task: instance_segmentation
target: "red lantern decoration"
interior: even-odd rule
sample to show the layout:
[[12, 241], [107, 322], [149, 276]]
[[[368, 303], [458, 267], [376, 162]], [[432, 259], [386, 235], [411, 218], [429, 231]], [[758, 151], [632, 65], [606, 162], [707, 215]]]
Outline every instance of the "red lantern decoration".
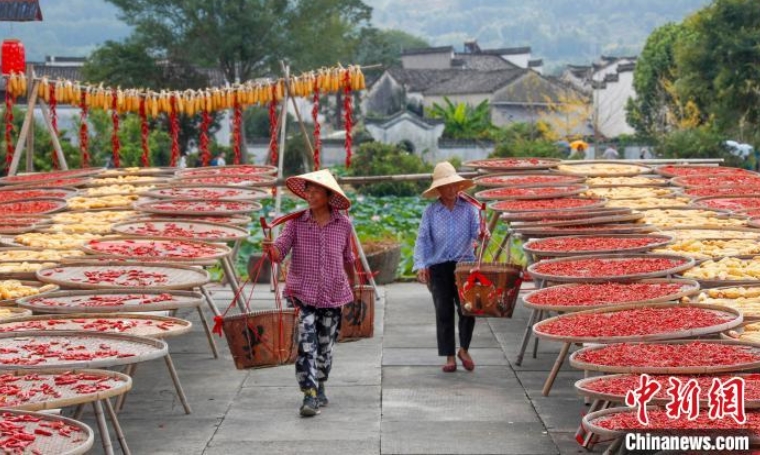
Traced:
[[6, 75], [14, 72], [19, 73], [24, 73], [26, 65], [25, 54], [25, 50], [23, 44], [17, 39], [5, 39], [2, 44], [1, 53], [2, 63], [1, 67], [2, 73]]

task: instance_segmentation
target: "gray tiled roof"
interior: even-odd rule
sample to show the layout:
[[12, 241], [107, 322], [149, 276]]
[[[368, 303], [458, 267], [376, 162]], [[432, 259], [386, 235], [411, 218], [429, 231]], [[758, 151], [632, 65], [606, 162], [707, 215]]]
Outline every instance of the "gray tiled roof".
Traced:
[[426, 95], [450, 95], [461, 94], [492, 93], [504, 87], [526, 73], [528, 70], [516, 68], [499, 70], [487, 71], [461, 70], [454, 77], [441, 82], [432, 86], [423, 92]]
[[413, 48], [407, 49], [402, 52], [402, 55], [418, 55], [422, 54], [445, 53], [449, 53], [454, 51], [453, 46], [441, 46], [439, 47]]
[[0, 0], [0, 21], [20, 22], [31, 21], [42, 21], [42, 13], [38, 0]]
[[462, 67], [466, 69], [479, 70], [484, 71], [504, 69], [510, 69], [517, 68], [517, 66], [510, 62], [504, 59], [498, 55], [486, 54], [457, 53], [455, 57], [463, 63]]
[[408, 91], [413, 92], [422, 92], [433, 86], [450, 79], [458, 75], [465, 70], [457, 69], [415, 69], [389, 68], [388, 73], [399, 83], [405, 86]]

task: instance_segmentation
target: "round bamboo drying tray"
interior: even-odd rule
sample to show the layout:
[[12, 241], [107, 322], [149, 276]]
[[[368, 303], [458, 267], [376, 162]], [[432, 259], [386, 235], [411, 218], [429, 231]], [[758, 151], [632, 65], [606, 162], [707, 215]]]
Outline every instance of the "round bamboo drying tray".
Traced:
[[[730, 297], [711, 297], [709, 294], [710, 291], [719, 291], [727, 289], [734, 289], [738, 288], [749, 289], [756, 289], [760, 291], [760, 286], [725, 286], [721, 287], [704, 289], [708, 293], [707, 298], [719, 301], [715, 302], [706, 302], [735, 308], [743, 313], [745, 323], [751, 323], [760, 321], [760, 308], [756, 311], [748, 311], [743, 304], [736, 303], [732, 305], [731, 301], [738, 300], [742, 298], [750, 300], [757, 300], [758, 307], [760, 307], [760, 292], [758, 296], [752, 296], [748, 297], [744, 296]], [[690, 300], [696, 303], [702, 303], [698, 300], [701, 294], [692, 296]], [[745, 302], [745, 304], [751, 304], [751, 302]]]
[[186, 266], [210, 267], [219, 263], [217, 259], [174, 260], [163, 258], [148, 258], [144, 257], [136, 258], [101, 255], [88, 255], [83, 257], [64, 258], [59, 263], [60, 266], [64, 266], [75, 265], [79, 266], [84, 265], [98, 266], [104, 264], [116, 264], [125, 266], [129, 265], [138, 266], [148, 265], [153, 266], [176, 266], [174, 265]]
[[[625, 394], [610, 393], [606, 393], [586, 388], [596, 382], [602, 382], [627, 377], [634, 378], [638, 383], [639, 375], [615, 374], [609, 375], [586, 378], [576, 381], [575, 387], [579, 395], [586, 397], [592, 400], [598, 400], [607, 401], [615, 403], [624, 403], [625, 399]], [[669, 397], [658, 398], [656, 395], [648, 402], [652, 405], [664, 406], [673, 400]], [[748, 409], [760, 409], [760, 399], [750, 399], [745, 397], [744, 406]], [[667, 378], [670, 376], [661, 376], [660, 378], [665, 379], [664, 384], [661, 383], [661, 390], [664, 391], [668, 388]], [[708, 408], [708, 400], [705, 398], [700, 398], [700, 408]], [[736, 374], [731, 376], [745, 377], [749, 374]], [[656, 375], [654, 379], [658, 379]]]
[[[28, 316], [10, 321], [0, 320], [0, 333], [12, 332], [20, 334], [27, 331], [41, 331], [45, 332], [58, 331], [104, 333], [117, 333], [161, 339], [179, 336], [189, 332], [192, 327], [192, 322], [174, 317], [145, 314], [95, 313], [71, 313], [69, 314]], [[127, 328], [123, 330], [99, 328], [89, 328], [84, 326], [106, 320], [133, 322], [138, 326]]]
[[244, 164], [242, 165], [231, 165], [184, 169], [176, 172], [177, 177], [219, 176], [223, 175], [248, 176], [273, 175], [277, 173], [278, 167], [267, 165], [258, 165]]
[[[523, 245], [523, 249], [527, 252], [539, 257], [556, 257], [573, 256], [589, 254], [607, 254], [630, 253], [639, 253], [644, 252], [670, 244], [674, 239], [670, 236], [655, 234], [648, 234], [644, 235], [632, 234], [627, 235], [601, 235], [591, 236], [587, 235], [565, 236], [535, 239], [529, 241]], [[652, 239], [653, 242], [644, 246], [640, 246], [631, 248], [624, 248], [620, 247], [610, 250], [556, 251], [535, 249], [534, 246], [548, 239], [555, 239], [559, 240], [566, 239], [586, 239], [589, 238], [635, 239]]]
[[[169, 215], [149, 214], [144, 214], [141, 216], [128, 221], [139, 221], [144, 222], [163, 221], [186, 222], [198, 222], [229, 226], [244, 227], [251, 223], [251, 217], [249, 216], [234, 215], [226, 216], [193, 216], [187, 215], [183, 216], [179, 215], [175, 216]], [[128, 222], [125, 219], [122, 223]]]
[[81, 248], [85, 252], [92, 255], [102, 256], [106, 258], [155, 261], [178, 262], [189, 263], [196, 262], [203, 263], [214, 262], [231, 254], [232, 250], [226, 245], [193, 240], [168, 239], [148, 238], [136, 236], [121, 236], [123, 237], [101, 240], [96, 240], [97, 244], [105, 245], [110, 244], [127, 244], [138, 248], [144, 245], [169, 245], [173, 243], [179, 243], [195, 247], [201, 247], [215, 249], [214, 253], [198, 257], [178, 256], [145, 256], [113, 253], [95, 248], [92, 240], [85, 243]]
[[[45, 345], [60, 347], [62, 353], [92, 354], [99, 351], [112, 350], [119, 353], [105, 357], [100, 357], [88, 359], [56, 359], [49, 354], [29, 354], [20, 358], [27, 362], [40, 360], [40, 363], [23, 365], [12, 363], [20, 360], [19, 355], [0, 353], [0, 369], [33, 369], [56, 368], [106, 368], [148, 361], [166, 356], [168, 352], [168, 345], [162, 340], [138, 336], [110, 333], [96, 333], [77, 331], [30, 331], [21, 333], [6, 333], [0, 334], [0, 348], [6, 351], [28, 351], [25, 346], [33, 349], [34, 346]], [[73, 351], [65, 351], [66, 347], [84, 347]]]
[[[140, 203], [136, 204], [136, 209], [148, 213], [152, 213], [166, 215], [184, 215], [197, 216], [199, 213], [205, 216], [246, 214], [263, 209], [260, 203], [249, 201], [222, 200], [222, 199], [210, 201], [201, 199], [174, 199], [172, 200], [163, 200]], [[211, 210], [196, 211], [191, 208], [193, 204], [198, 206], [207, 207], [211, 205], [217, 205]], [[178, 204], [176, 209], [163, 208], [159, 207], [168, 204]], [[224, 204], [233, 204], [239, 206], [236, 208], [230, 208], [218, 207]], [[181, 208], [185, 205], [189, 205], [189, 207]]]
[[747, 338], [741, 338], [745, 331], [745, 327], [752, 324], [756, 324], [759, 322], [756, 320], [745, 320], [742, 324], [737, 327], [721, 332], [720, 337], [725, 340], [731, 340], [740, 341], [744, 343], [760, 346], [760, 331], [752, 331], [758, 334], [757, 339]]
[[[607, 201], [603, 199], [579, 198], [560, 198], [556, 199], [546, 199], [553, 201], [582, 200], [584, 205], [565, 207], [558, 203], [557, 207], [529, 208], [531, 209], [517, 209], [509, 208], [507, 203], [521, 202], [520, 201], [510, 200], [495, 201], [489, 204], [488, 208], [493, 211], [514, 213], [519, 212], [534, 212], [538, 211], [542, 212], [547, 211], [586, 211], [603, 208]], [[536, 200], [530, 201], [535, 202]]]
[[675, 177], [670, 179], [670, 185], [687, 188], [709, 187], [732, 186], [748, 185], [755, 186], [760, 185], [760, 174], [754, 173], [747, 173], [747, 174], [723, 176], [719, 175], [699, 176], [687, 176]]
[[[693, 199], [692, 204], [693, 206], [709, 210], [727, 210], [731, 211], [745, 209], [760, 209], [760, 195], [739, 195], [735, 196], [727, 195], [722, 196], [718, 196], [702, 197]], [[720, 200], [722, 199], [739, 200], [757, 200], [757, 206], [751, 207], [739, 207], [738, 209], [726, 208], [714, 208], [708, 205], [709, 201]]]
[[[710, 434], [711, 430], [708, 428], [697, 430], [657, 430], [647, 429], [644, 425], [637, 429], [609, 429], [601, 427], [594, 421], [613, 414], [622, 413], [634, 413], [638, 410], [626, 407], [618, 407], [592, 412], [582, 417], [582, 425], [584, 429], [605, 439], [616, 439], [629, 433], [642, 432], [657, 434], [678, 436], [689, 435], [693, 436], [697, 434]], [[750, 433], [746, 435], [749, 437], [750, 445], [757, 444], [760, 439], [760, 435], [756, 433]], [[672, 451], [667, 451], [663, 452], [659, 452], [655, 455], [679, 453], [684, 452]], [[661, 409], [654, 406], [647, 406], [647, 410], [654, 410]], [[693, 453], [703, 453], [697, 451]]]
[[[23, 189], [0, 188], [0, 198], [7, 197], [9, 199], [2, 199], [2, 203], [9, 202], [14, 202], [35, 199], [67, 199], [77, 194], [78, 190], [74, 188], [68, 188], [62, 187], [58, 188], [54, 187], [37, 187], [39, 188]], [[22, 193], [28, 193], [31, 192], [37, 192], [42, 194], [30, 195], [25, 195]], [[8, 196], [9, 193], [13, 193], [13, 196]], [[17, 195], [16, 193], [21, 193]]]
[[[161, 238], [187, 240], [201, 240], [219, 242], [235, 241], [244, 239], [249, 236], [249, 230], [230, 225], [216, 223], [163, 219], [157, 219], [153, 221], [133, 221], [113, 224], [112, 231], [125, 235], [149, 237], [156, 239]], [[174, 232], [165, 230], [168, 228], [174, 228]]]
[[462, 163], [463, 167], [476, 168], [488, 171], [532, 170], [547, 169], [554, 168], [561, 163], [561, 159], [549, 158], [492, 158], [488, 159], [473, 160]]
[[[551, 186], [546, 186], [522, 188], [508, 187], [494, 188], [478, 192], [473, 196], [480, 200], [526, 200], [541, 199], [558, 198], [574, 196], [588, 190], [588, 186], [574, 184], [573, 185]], [[516, 195], [505, 195], [502, 193], [514, 192], [516, 191], [525, 193]]]
[[[171, 177], [170, 175], [164, 176], [132, 175], [125, 175], [121, 176], [98, 176], [98, 178], [93, 179], [84, 186], [89, 188], [113, 185], [163, 185], [168, 183]], [[124, 180], [108, 181], [105, 179], [117, 179], [121, 177], [135, 177], [138, 179], [132, 180]]]
[[593, 235], [616, 234], [626, 235], [651, 233], [657, 231], [657, 227], [649, 224], [613, 224], [602, 224], [585, 227], [587, 225], [569, 226], [561, 230], [555, 229], [551, 230], [536, 225], [530, 226], [521, 226], [510, 229], [514, 232], [529, 237], [550, 237], [576, 235]]
[[[676, 234], [680, 231], [697, 231], [709, 233], [715, 233], [705, 237], [697, 237], [700, 239], [720, 239], [718, 240], [737, 238], [755, 238], [760, 239], [760, 229], [737, 226], [723, 228], [711, 227], [678, 227], [667, 227], [659, 228], [659, 232], [664, 232], [673, 233], [676, 241], [680, 238]], [[744, 233], [751, 234], [755, 237], [731, 237], [728, 233], [732, 232], [740, 232]]]
[[[196, 184], [192, 185], [173, 186], [162, 188], [156, 188], [143, 194], [144, 196], [157, 199], [207, 199], [244, 200], [256, 200], [268, 198], [272, 195], [262, 189], [217, 185], [208, 185]], [[209, 196], [208, 193], [218, 193], [216, 197]]]
[[644, 214], [639, 212], [625, 214], [602, 216], [564, 220], [554, 220], [550, 219], [530, 222], [514, 222], [509, 225], [514, 229], [531, 228], [538, 228], [550, 226], [578, 226], [602, 224], [624, 223], [628, 222], [637, 221], [644, 218]]
[[[50, 292], [54, 292], [59, 290], [59, 286], [52, 284], [46, 284], [38, 281], [26, 280], [19, 280], [22, 285], [39, 289], [44, 287], [45, 290], [33, 296], [43, 295]], [[22, 297], [17, 298], [12, 298], [8, 299], [0, 300], [0, 307], [4, 307], [15, 306], [17, 301]]]
[[[682, 176], [713, 175], [720, 173], [721, 175], [725, 175], [723, 170], [732, 169], [731, 173], [741, 174], [745, 173], [750, 174], [754, 172], [737, 168], [730, 168], [712, 165], [686, 164], [688, 165], [663, 165], [654, 167], [654, 172], [666, 178], [672, 178]], [[696, 172], [692, 174], [682, 174], [671, 172], [669, 171], [673, 168], [684, 169], [692, 169], [697, 170], [704, 169], [704, 172]]]
[[[54, 198], [38, 198], [36, 199], [31, 199], [22, 201], [4, 202], [0, 202], [0, 212], [7, 216], [41, 215], [49, 214], [61, 211], [67, 209], [67, 200]], [[10, 210], [10, 206], [14, 204], [18, 204], [32, 201], [37, 202], [47, 202], [53, 205], [48, 209], [35, 212], [27, 213], [26, 212], [18, 213]]]
[[[682, 304], [666, 302], [653, 304], [629, 304], [612, 307], [596, 308], [557, 316], [540, 321], [533, 326], [533, 333], [536, 337], [552, 341], [566, 343], [591, 343], [608, 344], [629, 342], [627, 343], [680, 339], [704, 336], [710, 334], [716, 334], [739, 326], [744, 321], [740, 311], [725, 306], [704, 304]], [[657, 309], [672, 309], [676, 307], [681, 308], [697, 308], [731, 315], [733, 319], [712, 326], [641, 335], [596, 337], [561, 336], [542, 332], [541, 328], [558, 320], [565, 320], [583, 315], [615, 313], [627, 310], [650, 308]]]
[[[53, 396], [45, 394], [32, 394], [28, 400], [11, 402], [7, 401], [0, 404], [3, 408], [28, 411], [41, 411], [62, 408], [84, 403], [103, 400], [126, 393], [132, 388], [132, 380], [130, 376], [118, 372], [99, 369], [43, 369], [30, 372], [27, 368], [13, 371], [2, 370], [2, 376], [15, 376], [21, 378], [11, 383], [25, 392], [46, 385], [55, 390], [59, 396]], [[87, 393], [82, 393], [73, 388], [80, 383], [60, 385], [55, 383], [55, 377], [70, 375], [86, 375], [89, 379], [79, 379], [79, 381], [85, 381], [102, 386], [109, 386], [109, 388]], [[26, 379], [30, 375], [35, 379]]]
[[[695, 263], [694, 259], [683, 256], [667, 254], [622, 254], [615, 255], [574, 256], [545, 260], [528, 267], [528, 271], [533, 277], [552, 282], [580, 282], [593, 283], [613, 281], [627, 281], [648, 278], [653, 278], [666, 277], [691, 268]], [[668, 269], [643, 273], [620, 275], [586, 277], [570, 276], [554, 276], [536, 272], [535, 269], [539, 264], [558, 263], [564, 262], [571, 263], [575, 261], [588, 260], [592, 259], [614, 261], [627, 260], [636, 258], [657, 259], [668, 259], [681, 262], [681, 264]]]
[[19, 306], [39, 313], [70, 314], [70, 313], [137, 312], [169, 311], [186, 308], [196, 308], [204, 303], [204, 298], [202, 294], [190, 291], [166, 291], [143, 289], [132, 292], [121, 290], [60, 291], [50, 293], [43, 296], [33, 296], [17, 300]]
[[581, 219], [605, 216], [610, 216], [630, 214], [634, 210], [627, 208], [601, 208], [585, 211], [578, 210], [572, 211], [546, 211], [524, 212], [510, 212], [501, 214], [500, 219], [507, 222], [532, 221], [540, 221], [544, 219], [560, 220], [563, 219]]
[[[38, 422], [13, 422], [22, 427], [26, 433], [34, 434], [35, 438], [34, 442], [25, 448], [23, 453], [34, 453], [64, 455], [76, 455], [88, 453], [94, 444], [94, 434], [91, 428], [83, 423], [69, 418], [43, 413], [4, 409], [1, 413], [16, 416], [31, 416]], [[66, 436], [54, 433], [50, 436], [35, 434], [35, 430], [40, 429], [48, 431], [51, 429], [40, 426], [40, 422], [63, 423], [74, 430], [70, 436]], [[0, 421], [5, 421], [5, 418], [0, 418]]]
[[171, 176], [176, 172], [176, 167], [132, 167], [128, 168], [123, 168], [109, 169], [102, 171], [98, 176], [104, 178], [110, 177], [127, 176], [141, 176], [145, 175], [149, 176], [156, 175], [164, 175]]
[[[570, 356], [570, 365], [576, 369], [609, 373], [644, 374], [712, 374], [755, 370], [760, 368], [760, 361], [735, 364], [731, 365], [706, 365], [677, 367], [631, 366], [601, 365], [578, 361], [577, 358], [581, 353], [601, 349], [611, 345], [599, 345], [586, 347], [574, 352]], [[705, 340], [700, 343], [744, 346], [760, 356], [760, 347], [748, 343], [728, 340]], [[646, 345], [650, 344], [665, 345], [686, 344], [695, 342], [697, 340], [683, 340], [679, 341], [672, 341], [637, 343], [631, 345]]]
[[661, 187], [670, 185], [668, 181], [657, 176], [635, 175], [636, 178], [640, 177], [645, 178], [650, 181], [638, 183], [627, 183], [605, 184], [593, 184], [587, 180], [590, 178], [585, 178], [584, 184], [586, 184], [590, 189], [603, 188], [632, 187], [631, 188]]
[[170, 186], [196, 184], [218, 185], [229, 186], [258, 187], [271, 186], [276, 182], [277, 178], [276, 176], [260, 174], [262, 175], [245, 175], [239, 176], [229, 175], [206, 176], [198, 177], [179, 177], [170, 182]]
[[[695, 280], [679, 279], [656, 278], [652, 279], [637, 280], [636, 283], [664, 284], [676, 283], [682, 285], [681, 291], [656, 298], [623, 302], [606, 302], [602, 304], [593, 306], [585, 305], [570, 306], [562, 305], [541, 304], [531, 303], [529, 298], [549, 288], [540, 289], [530, 292], [522, 298], [523, 303], [527, 308], [548, 311], [566, 312], [585, 311], [593, 308], [612, 307], [618, 307], [624, 305], [641, 305], [672, 301], [678, 301], [682, 298], [696, 294], [700, 289], [698, 284]], [[572, 283], [553, 286], [550, 288], [566, 288], [580, 286], [587, 283]]]
[[0, 323], [8, 322], [13, 321], [30, 316], [32, 314], [31, 310], [19, 308], [11, 308], [5, 307], [0, 309]]
[[26, 261], [8, 261], [0, 262], [0, 269], [4, 266], [7, 266], [11, 264], [17, 264], [17, 268], [26, 263], [26, 270], [20, 271], [21, 270], [4, 272], [0, 270], [0, 280], [7, 280], [11, 279], [22, 280], [36, 280], [36, 271], [43, 267], [55, 265], [61, 261], [54, 260], [30, 260]]
[[[588, 163], [581, 161], [563, 162], [561, 167], [551, 170], [562, 175], [569, 175], [587, 177], [625, 177], [638, 176], [644, 174], [651, 173], [652, 169], [645, 165], [625, 163], [618, 160], [606, 161], [602, 160], [598, 160], [592, 163]], [[589, 169], [587, 172], [582, 169], [593, 165], [614, 165], [622, 169], [627, 168], [631, 170], [616, 172], [605, 171], [601, 169], [597, 171]], [[571, 169], [574, 167], [579, 169]]]
[[[489, 174], [473, 179], [474, 183], [478, 186], [482, 187], [499, 188], [507, 187], [516, 188], [526, 188], [550, 186], [559, 186], [571, 184], [582, 184], [585, 179], [582, 177], [567, 176], [545, 173], [541, 173], [519, 172], [520, 173]], [[542, 181], [524, 183], [521, 181], [531, 177], [538, 177]]]
[[[175, 265], [142, 265], [106, 262], [95, 265], [72, 265], [60, 267], [49, 267], [38, 270], [36, 274], [38, 280], [48, 283], [57, 284], [65, 288], [82, 289], [113, 289], [139, 287], [161, 290], [190, 289], [204, 285], [209, 281], [209, 275], [207, 271], [195, 267]], [[130, 270], [138, 270], [144, 273], [164, 275], [166, 281], [151, 284], [119, 283], [102, 282], [90, 283], [84, 282], [86, 273], [103, 272], [109, 270], [122, 271], [127, 274]]]
[[102, 169], [94, 168], [88, 169], [77, 169], [62, 171], [44, 172], [11, 176], [0, 178], [0, 184], [5, 185], [13, 185], [33, 183], [39, 184], [54, 180], [80, 178], [88, 177], [96, 175], [102, 172]]

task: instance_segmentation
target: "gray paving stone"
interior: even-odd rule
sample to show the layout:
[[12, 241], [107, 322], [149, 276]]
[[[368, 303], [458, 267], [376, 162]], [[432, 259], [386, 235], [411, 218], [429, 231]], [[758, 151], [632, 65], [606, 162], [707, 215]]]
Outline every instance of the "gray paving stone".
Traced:
[[288, 441], [259, 441], [211, 443], [203, 455], [255, 454], [260, 455], [305, 455], [340, 454], [363, 455], [376, 455], [380, 453], [380, 441], [378, 436], [377, 438], [357, 441], [348, 440], [314, 441], [306, 441], [295, 443]]
[[[436, 329], [435, 324], [419, 325], [407, 324], [391, 325], [384, 331], [383, 344], [384, 348], [409, 347], [414, 347], [437, 348], [436, 333]], [[499, 344], [493, 335], [488, 324], [482, 323], [476, 323], [471, 344], [471, 349], [480, 348], [499, 348]]]
[[[446, 361], [438, 356], [438, 352], [436, 348], [385, 348], [382, 361], [383, 366], [433, 366], [440, 367]], [[508, 364], [501, 349], [489, 348], [473, 348], [471, 354], [476, 366], [480, 365], [485, 366], [505, 366]]]
[[382, 422], [382, 454], [537, 454], [546, 455], [558, 453], [555, 445], [541, 423], [473, 422], [461, 421], [463, 422]]
[[432, 368], [424, 366], [387, 366], [382, 368], [382, 384], [384, 389], [407, 388], [448, 388], [471, 387], [487, 387], [505, 391], [510, 395], [526, 396], [513, 371], [507, 367], [501, 366], [479, 366], [472, 372], [463, 371], [460, 364], [457, 373], [444, 373], [438, 368]]

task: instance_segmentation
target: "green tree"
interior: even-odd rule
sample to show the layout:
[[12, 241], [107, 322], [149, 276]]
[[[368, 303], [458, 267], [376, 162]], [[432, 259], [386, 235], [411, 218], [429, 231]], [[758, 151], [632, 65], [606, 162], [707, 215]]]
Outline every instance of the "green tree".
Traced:
[[753, 0], [714, 0], [711, 4], [685, 20], [684, 24], [689, 30], [688, 36], [680, 40], [675, 54], [680, 78], [675, 86], [684, 99], [694, 100], [701, 111], [724, 131], [751, 130], [760, 124], [760, 27], [760, 2]]
[[495, 143], [494, 150], [488, 157], [544, 157], [563, 158], [562, 151], [555, 143], [554, 134], [549, 125], [540, 121], [535, 123], [516, 122], [495, 131], [493, 137]]
[[634, 87], [637, 97], [629, 99], [626, 109], [627, 122], [641, 135], [654, 137], [668, 130], [668, 112], [674, 110], [676, 102], [673, 96], [673, 91], [668, 89], [676, 79], [678, 74], [675, 58], [675, 49], [680, 37], [684, 35], [684, 26], [680, 24], [668, 23], [654, 30], [648, 38], [644, 47], [637, 61], [634, 76]]
[[401, 55], [404, 50], [414, 48], [422, 48], [431, 46], [426, 40], [400, 30], [390, 29], [381, 29], [369, 27], [362, 30], [360, 45], [358, 47], [355, 61], [359, 64], [366, 65], [381, 64], [384, 68], [401, 66]]
[[[347, 171], [347, 175], [358, 176], [371, 176], [423, 173], [432, 171], [432, 166], [424, 163], [420, 157], [407, 151], [401, 147], [377, 142], [367, 142], [358, 147], [353, 157], [351, 166]], [[364, 194], [375, 196], [412, 196], [419, 195], [427, 186], [429, 182], [420, 181], [394, 182], [390, 181], [359, 186], [358, 191]]]
[[228, 81], [246, 80], [266, 74], [279, 73], [279, 60], [286, 59], [297, 69], [309, 69], [350, 59], [356, 51], [362, 29], [368, 25], [372, 9], [359, 0], [161, 0], [107, 0], [121, 10], [121, 17], [134, 28], [134, 38], [148, 48], [152, 56], [177, 61], [184, 61], [205, 67], [221, 69]]
[[487, 100], [484, 100], [475, 107], [464, 103], [453, 103], [448, 97], [444, 97], [444, 106], [434, 102], [432, 107], [428, 109], [426, 113], [429, 117], [443, 120], [445, 126], [444, 133], [444, 137], [455, 139], [478, 139], [487, 138], [495, 128], [491, 122], [490, 106]]
[[[90, 144], [91, 166], [104, 166], [112, 154], [112, 145], [111, 141], [113, 126], [110, 115], [103, 111], [91, 111], [89, 116], [90, 130]], [[141, 123], [139, 117], [135, 115], [126, 115], [121, 118], [119, 131], [120, 147], [120, 163], [122, 167], [141, 166], [142, 147], [141, 142]], [[151, 128], [148, 139], [151, 163], [154, 166], [168, 166], [170, 162], [171, 139], [168, 133], [160, 129]]]
[[713, 126], [704, 125], [699, 127], [676, 130], [660, 137], [656, 146], [656, 154], [665, 158], [724, 158], [724, 165], [738, 167], [743, 165], [742, 159], [730, 153], [724, 144], [727, 137]]

